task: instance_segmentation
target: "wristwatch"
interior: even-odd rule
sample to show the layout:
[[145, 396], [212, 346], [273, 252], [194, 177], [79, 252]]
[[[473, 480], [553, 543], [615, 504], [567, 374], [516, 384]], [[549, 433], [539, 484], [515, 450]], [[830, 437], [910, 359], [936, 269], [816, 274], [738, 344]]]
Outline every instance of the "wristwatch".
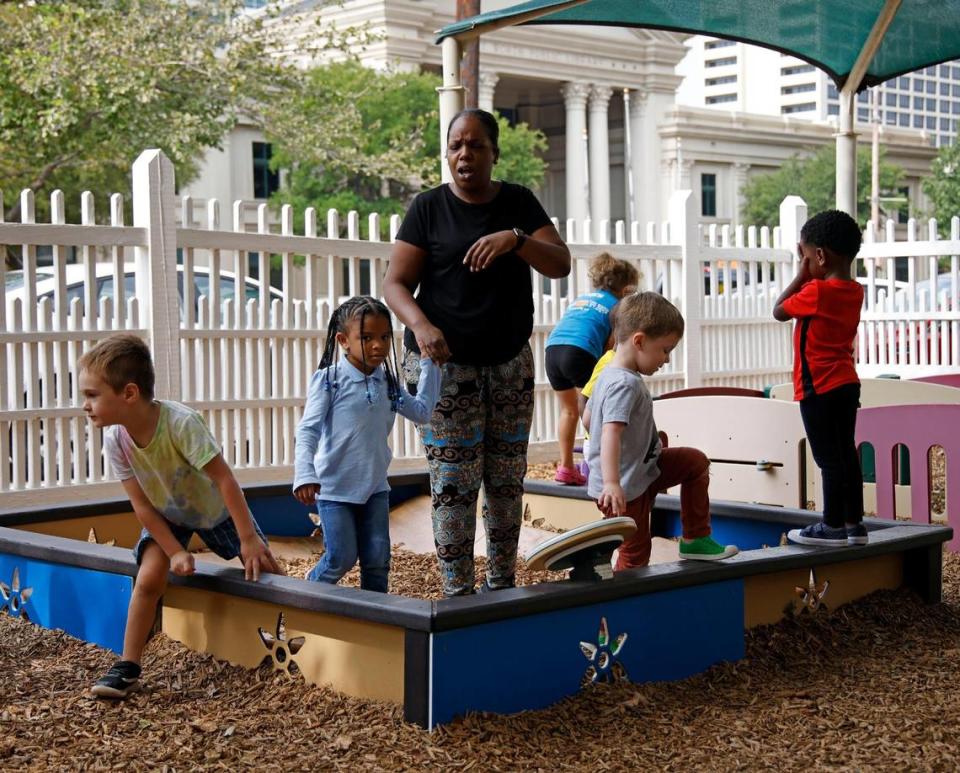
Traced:
[[520, 250], [525, 242], [527, 238], [527, 236], [523, 230], [517, 227], [513, 227], [512, 231], [516, 238], [516, 244], [514, 248], [514, 253]]

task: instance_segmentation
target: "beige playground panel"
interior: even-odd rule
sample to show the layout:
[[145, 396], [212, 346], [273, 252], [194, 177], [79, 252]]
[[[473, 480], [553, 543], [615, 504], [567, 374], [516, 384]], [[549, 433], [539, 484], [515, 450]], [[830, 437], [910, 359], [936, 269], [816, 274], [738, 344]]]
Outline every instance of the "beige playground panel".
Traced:
[[703, 396], [654, 401], [654, 414], [658, 429], [665, 434], [671, 447], [687, 446], [701, 449], [711, 460], [710, 498], [791, 507], [803, 507], [805, 503], [805, 471], [804, 458], [806, 443], [798, 404], [753, 397]]
[[[861, 379], [861, 408], [895, 405], [938, 404], [960, 404], [960, 389], [942, 385], [907, 380], [887, 379]], [[808, 499], [815, 502], [816, 509], [822, 510], [823, 502], [820, 477], [814, 461], [808, 450], [806, 456], [806, 474]], [[905, 485], [895, 485], [896, 509], [898, 516], [911, 517], [910, 487]], [[770, 388], [770, 397], [776, 400], [793, 401], [793, 383], [783, 383]], [[869, 514], [876, 513], [876, 488], [874, 483], [864, 483], [864, 511]]]

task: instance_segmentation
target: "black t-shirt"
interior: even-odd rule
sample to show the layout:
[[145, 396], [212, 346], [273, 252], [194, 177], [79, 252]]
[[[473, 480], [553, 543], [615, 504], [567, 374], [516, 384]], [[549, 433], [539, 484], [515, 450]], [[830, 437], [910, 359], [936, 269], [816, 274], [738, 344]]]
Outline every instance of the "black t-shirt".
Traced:
[[[493, 365], [509, 361], [520, 352], [532, 333], [533, 307], [530, 265], [512, 251], [497, 257], [491, 266], [479, 272], [471, 272], [462, 260], [470, 246], [482, 236], [517, 227], [529, 234], [552, 222], [532, 192], [523, 186], [503, 182], [496, 197], [486, 204], [471, 204], [459, 199], [445, 184], [418, 195], [407, 212], [396, 238], [425, 250], [427, 254], [416, 300], [428, 320], [442, 331], [450, 349], [452, 362], [468, 365]], [[403, 342], [408, 349], [419, 352], [413, 332], [407, 328]]]

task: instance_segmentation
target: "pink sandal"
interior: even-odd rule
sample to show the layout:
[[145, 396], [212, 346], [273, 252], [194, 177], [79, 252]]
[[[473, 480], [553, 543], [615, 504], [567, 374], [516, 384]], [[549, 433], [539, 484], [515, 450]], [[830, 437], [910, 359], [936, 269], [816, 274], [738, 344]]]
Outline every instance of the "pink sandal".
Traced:
[[576, 467], [572, 467], [558, 466], [555, 475], [555, 482], [565, 485], [569, 485], [582, 486], [586, 484], [586, 479]]

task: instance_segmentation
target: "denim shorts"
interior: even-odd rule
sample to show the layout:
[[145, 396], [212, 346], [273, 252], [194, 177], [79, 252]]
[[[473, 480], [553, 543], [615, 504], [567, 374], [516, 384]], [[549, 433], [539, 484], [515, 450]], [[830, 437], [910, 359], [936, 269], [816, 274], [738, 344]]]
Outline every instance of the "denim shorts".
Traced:
[[[165, 520], [173, 535], [185, 550], [191, 539], [195, 533], [213, 553], [224, 559], [232, 559], [241, 555], [241, 546], [240, 539], [232, 518], [228, 517], [210, 529], [194, 529]], [[148, 542], [154, 539], [148, 530], [144, 528], [137, 543], [133, 548], [134, 556], [138, 565], [142, 559], [143, 552]], [[267, 544], [267, 541], [254, 519], [253, 524], [257, 535]]]

